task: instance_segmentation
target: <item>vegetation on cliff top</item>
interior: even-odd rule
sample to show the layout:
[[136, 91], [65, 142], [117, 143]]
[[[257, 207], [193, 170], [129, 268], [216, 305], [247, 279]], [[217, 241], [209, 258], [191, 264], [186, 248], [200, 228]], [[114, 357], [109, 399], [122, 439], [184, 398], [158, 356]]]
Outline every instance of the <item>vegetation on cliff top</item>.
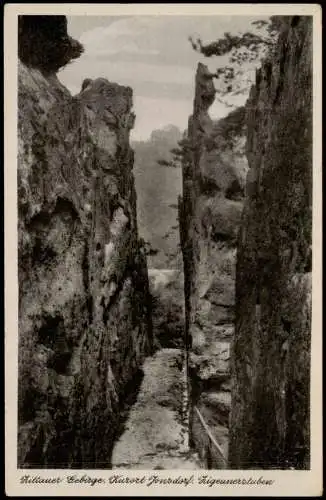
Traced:
[[216, 99], [230, 107], [234, 107], [230, 101], [229, 97], [247, 93], [253, 82], [252, 80], [253, 72], [260, 64], [262, 59], [272, 52], [276, 42], [280, 30], [286, 19], [285, 17], [277, 16], [271, 16], [268, 21], [263, 20], [253, 21], [251, 31], [239, 34], [224, 33], [224, 36], [215, 41], [204, 44], [200, 38], [196, 40], [189, 36], [189, 40], [194, 50], [209, 58], [213, 56], [228, 56], [228, 62], [217, 68], [216, 72], [211, 75], [214, 79], [218, 80], [218, 85], [216, 89]]

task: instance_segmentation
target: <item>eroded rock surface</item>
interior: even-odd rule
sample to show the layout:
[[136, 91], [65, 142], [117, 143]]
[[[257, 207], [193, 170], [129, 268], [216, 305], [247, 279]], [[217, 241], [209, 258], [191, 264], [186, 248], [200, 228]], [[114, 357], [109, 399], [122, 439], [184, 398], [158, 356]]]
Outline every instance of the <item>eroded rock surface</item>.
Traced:
[[[146, 259], [138, 238], [136, 215], [136, 196], [132, 171], [134, 154], [129, 145], [129, 132], [133, 125], [132, 90], [101, 78], [84, 82], [81, 93], [74, 97], [59, 82], [55, 73], [43, 68], [41, 58], [28, 58], [25, 51], [23, 58], [29, 66], [20, 62], [18, 70], [18, 141], [19, 331], [19, 416], [18, 467], [62, 467], [89, 468], [108, 467], [120, 410], [127, 385], [137, 373], [152, 344]], [[63, 24], [60, 18], [59, 26], [61, 34]]]
[[286, 20], [273, 57], [265, 61], [256, 76], [256, 85], [252, 88], [247, 107], [247, 154], [250, 168], [247, 179], [247, 194], [239, 242], [236, 282], [236, 320], [233, 356], [234, 389], [232, 393], [232, 406], [230, 456], [230, 466], [234, 468], [309, 468], [310, 368], [311, 296], [312, 166], [312, 18], [295, 16]]

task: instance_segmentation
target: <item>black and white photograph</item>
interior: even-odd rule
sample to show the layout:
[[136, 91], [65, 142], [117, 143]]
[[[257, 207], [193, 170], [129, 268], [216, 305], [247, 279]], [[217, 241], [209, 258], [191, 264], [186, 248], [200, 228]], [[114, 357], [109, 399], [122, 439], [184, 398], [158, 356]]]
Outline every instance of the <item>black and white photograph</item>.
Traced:
[[[260, 493], [268, 496], [269, 473], [320, 470], [322, 450], [315, 460], [312, 447], [322, 439], [320, 423], [312, 424], [313, 389], [321, 386], [321, 367], [316, 371], [312, 359], [320, 360], [321, 324], [312, 320], [321, 288], [321, 227], [315, 220], [316, 180], [321, 170], [321, 155], [313, 144], [321, 136], [315, 125], [317, 76], [322, 70], [314, 64], [316, 17], [322, 19], [318, 4], [302, 10], [264, 9], [264, 4], [253, 5], [243, 13], [230, 3], [228, 10], [200, 14], [200, 4], [180, 6], [177, 15], [169, 3], [155, 13], [123, 10], [123, 4], [102, 15], [89, 4], [80, 4], [80, 12], [58, 4], [60, 11], [36, 9], [15, 14], [17, 39], [13, 46], [17, 83], [15, 88], [16, 152], [5, 169], [16, 215], [10, 231], [15, 233], [16, 248], [6, 251], [6, 273], [11, 257], [16, 265], [7, 281], [17, 290], [17, 298], [6, 291], [6, 309], [17, 307], [17, 349], [8, 389], [16, 383], [14, 415], [6, 411], [7, 426], [15, 426], [15, 443], [9, 445], [21, 492], [38, 485], [47, 487], [45, 477], [69, 478], [96, 495], [106, 480], [110, 487], [168, 485], [180, 485], [176, 495], [191, 495], [191, 484], [203, 487], [202, 494], [219, 495], [223, 477], [266, 489]], [[15, 334], [5, 329], [6, 343], [14, 346]], [[321, 407], [317, 399], [313, 415], [321, 419]], [[308, 484], [321, 488], [321, 477]], [[242, 494], [240, 486], [234, 486], [234, 495]]]

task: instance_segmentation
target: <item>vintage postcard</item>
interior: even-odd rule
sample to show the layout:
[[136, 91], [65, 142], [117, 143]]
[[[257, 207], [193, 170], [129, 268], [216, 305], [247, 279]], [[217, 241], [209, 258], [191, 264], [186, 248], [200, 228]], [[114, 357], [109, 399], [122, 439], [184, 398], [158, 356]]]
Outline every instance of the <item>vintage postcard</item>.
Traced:
[[320, 5], [272, 4], [9, 4], [5, 6], [5, 350], [6, 495], [13, 496], [322, 496], [322, 292], [321, 157], [321, 9]]

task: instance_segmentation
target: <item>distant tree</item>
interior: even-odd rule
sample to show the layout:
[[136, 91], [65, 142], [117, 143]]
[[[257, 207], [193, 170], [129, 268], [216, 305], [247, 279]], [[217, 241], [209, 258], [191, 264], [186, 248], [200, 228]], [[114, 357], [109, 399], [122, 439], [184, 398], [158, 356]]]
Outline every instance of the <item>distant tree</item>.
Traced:
[[164, 159], [160, 159], [156, 161], [160, 166], [176, 168], [180, 168], [182, 166], [182, 162], [183, 150], [180, 148], [172, 148], [169, 153], [170, 153], [171, 157], [169, 160]]
[[160, 159], [156, 162], [160, 165], [165, 167], [180, 168], [186, 162], [189, 157], [189, 152], [195, 148], [186, 137], [178, 141], [178, 147], [170, 149], [171, 159], [167, 160], [163, 159]]
[[253, 72], [260, 64], [262, 58], [267, 56], [272, 53], [281, 27], [285, 17], [277, 16], [271, 16], [268, 21], [262, 20], [258, 20], [251, 23], [252, 29], [242, 34], [232, 34], [228, 32], [224, 33], [224, 36], [215, 41], [205, 44], [198, 37], [195, 41], [191, 36], [189, 39], [193, 49], [207, 57], [217, 56], [218, 57], [227, 56], [227, 60], [225, 64], [221, 65], [212, 76], [219, 81], [216, 87], [216, 99], [228, 107], [234, 107], [229, 98], [241, 94], [246, 94], [252, 84]]
[[142, 245], [145, 251], [145, 254], [148, 256], [153, 256], [158, 254], [159, 253], [159, 249], [153, 248], [150, 242], [146, 241], [142, 238], [141, 239]]
[[176, 148], [176, 147], [171, 149], [169, 153], [170, 153], [171, 157], [169, 160], [161, 159], [160, 158], [157, 162], [160, 166], [176, 168], [180, 168], [182, 165], [182, 160], [184, 152], [182, 148], [180, 147]]
[[171, 163], [172, 163], [171, 160], [160, 159], [156, 161], [158, 162], [157, 163], [161, 166], [168, 167], [172, 166]]

